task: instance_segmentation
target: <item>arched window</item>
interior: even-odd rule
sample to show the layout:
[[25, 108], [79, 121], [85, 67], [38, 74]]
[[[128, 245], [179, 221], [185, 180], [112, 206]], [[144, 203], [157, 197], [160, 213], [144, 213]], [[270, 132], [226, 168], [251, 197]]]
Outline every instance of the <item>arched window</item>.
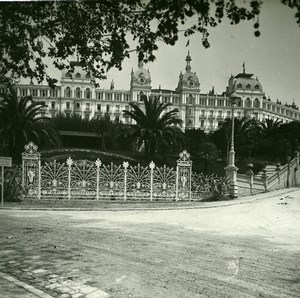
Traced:
[[71, 97], [71, 91], [70, 87], [66, 87], [65, 92], [65, 97], [71, 98], [69, 97]]
[[86, 74], [85, 78], [91, 78], [91, 75], [90, 74]]
[[254, 103], [254, 108], [260, 108], [260, 103], [258, 98], [255, 98]]
[[238, 84], [237, 87], [238, 89], [242, 89], [242, 84]]
[[247, 89], [250, 89], [251, 87], [250, 83], [249, 85], [248, 83], [246, 86]]
[[250, 98], [247, 98], [245, 102], [245, 106], [248, 108], [252, 107], [251, 106], [251, 102]]
[[193, 94], [189, 94], [188, 98], [187, 99], [187, 104], [194, 104], [194, 99], [192, 95]]
[[72, 77], [70, 72], [68, 72], [64, 75], [68, 78], [71, 78]]
[[79, 87], [77, 87], [75, 91], [75, 97], [77, 98], [81, 98], [81, 92]]
[[76, 73], [75, 77], [77, 78], [81, 78], [81, 74], [79, 73], [80, 72]]
[[91, 92], [90, 88], [86, 88], [85, 95], [86, 98], [89, 99], [91, 98]]
[[257, 86], [256, 84], [254, 88], [256, 89], [260, 89], [260, 87], [257, 83]]
[[141, 92], [136, 96], [138, 97], [137, 100], [139, 101], [143, 101], [143, 95], [144, 95], [143, 91], [139, 91]]

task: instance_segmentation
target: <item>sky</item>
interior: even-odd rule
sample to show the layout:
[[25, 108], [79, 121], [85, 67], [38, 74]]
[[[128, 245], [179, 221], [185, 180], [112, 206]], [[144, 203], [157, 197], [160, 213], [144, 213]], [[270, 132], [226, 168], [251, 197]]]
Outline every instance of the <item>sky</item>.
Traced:
[[[225, 19], [214, 28], [209, 29], [210, 48], [206, 49], [202, 46], [200, 33], [190, 36], [189, 49], [192, 60], [191, 64], [193, 72], [197, 73], [200, 83], [201, 93], [208, 93], [214, 85], [216, 93], [221, 94], [225, 91], [230, 76], [242, 72], [242, 66], [245, 62], [246, 72], [254, 74], [259, 80], [267, 97], [274, 101], [278, 100], [291, 104], [294, 100], [296, 104], [300, 106], [300, 28], [294, 16], [296, 12], [281, 3], [281, 0], [264, 0], [259, 20], [261, 37], [254, 37], [254, 21], [246, 21], [236, 25], [232, 25]], [[145, 65], [145, 68], [150, 70], [152, 82], [152, 88], [158, 88], [174, 90], [177, 86], [180, 71], [185, 72], [185, 60], [188, 50], [186, 46], [188, 39], [182, 34], [175, 46], [169, 46], [158, 42], [159, 50], [155, 52], [156, 60]], [[122, 71], [111, 69], [107, 74], [107, 80], [100, 81], [100, 88], [109, 88], [112, 79], [116, 90], [129, 90], [131, 69], [137, 69], [138, 60], [137, 55], [133, 52], [130, 57], [123, 62]], [[60, 71], [54, 71], [53, 76], [60, 78]], [[239, 0], [243, 3], [248, 1]]]
[[[230, 76], [242, 72], [242, 66], [245, 61], [246, 72], [257, 76], [262, 85], [267, 97], [270, 97], [274, 101], [278, 99], [283, 102], [292, 103], [294, 98], [296, 104], [300, 105], [300, 28], [296, 22], [294, 15], [296, 11], [285, 6], [278, 0], [264, 0], [259, 21], [261, 36], [255, 38], [253, 25], [255, 21], [249, 21], [233, 26], [226, 21], [211, 29], [209, 39], [211, 47], [206, 49], [202, 46], [200, 33], [190, 37], [190, 49], [192, 71], [198, 75], [200, 82], [201, 93], [207, 93], [214, 86], [216, 92], [220, 94], [225, 90]], [[161, 84], [161, 88], [174, 90], [177, 85], [180, 71], [185, 71], [185, 59], [188, 49], [186, 45], [188, 39], [182, 35], [175, 46], [168, 46], [162, 43], [158, 43], [159, 49], [156, 53], [156, 60], [145, 65], [145, 68], [150, 70], [152, 82], [152, 88], [158, 88]], [[115, 84], [115, 89], [129, 89], [131, 68], [136, 69], [138, 61], [135, 54], [131, 54], [130, 59], [125, 60], [122, 71], [112, 70], [108, 72], [106, 81], [100, 82], [100, 88], [109, 88], [112, 78]]]

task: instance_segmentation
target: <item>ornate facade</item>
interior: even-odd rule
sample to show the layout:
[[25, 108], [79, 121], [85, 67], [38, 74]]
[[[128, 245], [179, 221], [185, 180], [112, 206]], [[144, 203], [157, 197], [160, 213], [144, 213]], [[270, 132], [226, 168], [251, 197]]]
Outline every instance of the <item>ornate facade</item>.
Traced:
[[109, 90], [96, 88], [78, 62], [72, 62], [75, 70], [72, 75], [66, 70], [62, 71], [61, 83], [54, 90], [44, 85], [20, 84], [16, 86], [18, 96], [32, 95], [34, 100], [45, 102], [48, 106], [43, 112], [53, 117], [60, 111], [70, 116], [73, 112], [87, 119], [97, 118], [108, 116], [112, 120], [130, 123], [130, 119], [123, 116], [122, 111], [130, 109], [129, 102], [135, 101], [140, 103], [142, 94], [154, 97], [160, 97], [163, 102], [170, 102], [175, 107], [179, 109], [179, 116], [184, 122], [183, 128], [200, 128], [208, 132], [217, 129], [220, 121], [231, 117], [232, 110], [229, 96], [234, 91], [242, 98], [234, 112], [237, 118], [248, 117], [263, 121], [267, 118], [287, 122], [300, 119], [300, 113], [295, 105], [283, 105], [279, 102], [274, 102], [266, 98], [261, 83], [251, 74], [246, 73], [243, 67], [243, 72], [229, 78], [228, 86], [223, 94], [219, 95], [212, 90], [208, 94], [201, 93], [199, 77], [192, 71], [191, 60], [189, 53], [186, 58], [186, 67], [184, 73], [180, 73], [176, 90], [152, 89], [150, 71], [144, 68], [143, 62], [139, 63], [137, 70], [131, 72], [130, 90], [115, 90], [113, 81]]

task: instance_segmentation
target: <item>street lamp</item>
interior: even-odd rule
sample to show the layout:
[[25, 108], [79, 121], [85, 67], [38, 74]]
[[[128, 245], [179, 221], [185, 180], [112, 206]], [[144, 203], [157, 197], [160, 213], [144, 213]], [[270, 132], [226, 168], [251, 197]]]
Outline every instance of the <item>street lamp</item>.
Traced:
[[232, 106], [232, 117], [231, 138], [231, 144], [230, 148], [228, 165], [229, 166], [225, 167], [227, 177], [229, 180], [229, 189], [230, 195], [232, 198], [236, 198], [237, 196], [238, 189], [237, 184], [237, 172], [238, 168], [235, 165], [235, 161], [234, 140], [234, 110], [237, 103], [240, 98], [237, 94], [236, 92], [233, 92], [230, 97], [230, 101]]

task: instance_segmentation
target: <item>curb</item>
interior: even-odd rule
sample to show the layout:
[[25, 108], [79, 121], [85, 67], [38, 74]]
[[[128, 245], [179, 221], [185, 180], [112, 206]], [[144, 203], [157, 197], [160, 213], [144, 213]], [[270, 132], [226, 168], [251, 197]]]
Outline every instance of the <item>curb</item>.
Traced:
[[224, 207], [241, 204], [251, 203], [268, 197], [272, 194], [273, 196], [290, 193], [299, 190], [299, 187], [292, 187], [294, 188], [275, 190], [270, 192], [262, 193], [250, 196], [243, 197], [239, 199], [226, 201], [210, 202], [204, 202], [199, 206], [194, 205], [192, 206], [176, 206], [172, 207], [168, 206], [162, 207], [139, 207], [133, 208], [135, 207], [124, 208], [120, 207], [112, 208], [91, 208], [77, 207], [79, 208], [73, 207], [52, 207], [54, 208], [48, 207], [0, 207], [0, 212], [1, 210], [34, 211], [103, 211], [101, 212], [110, 211], [108, 212], [115, 211], [148, 211], [155, 210], [153, 211], [160, 210], [177, 210], [200, 209], [206, 209], [211, 208]]
[[53, 296], [51, 296], [38, 289], [34, 288], [34, 287], [23, 282], [13, 277], [2, 272], [0, 272], [0, 277], [1, 277], [17, 286], [21, 287], [25, 290], [41, 298], [53, 298]]

